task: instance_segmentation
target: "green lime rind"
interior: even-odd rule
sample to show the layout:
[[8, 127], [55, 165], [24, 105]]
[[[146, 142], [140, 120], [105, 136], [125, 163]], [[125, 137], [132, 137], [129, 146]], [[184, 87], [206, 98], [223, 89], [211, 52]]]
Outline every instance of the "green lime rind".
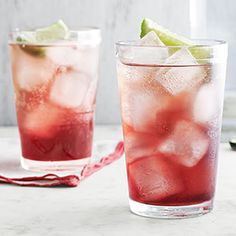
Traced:
[[50, 25], [50, 26], [38, 29], [35, 32], [35, 38], [37, 42], [45, 42], [58, 40], [65, 39], [67, 38], [69, 30], [65, 23], [61, 20], [58, 20], [57, 22]]
[[57, 22], [47, 27], [41, 28], [34, 31], [24, 31], [17, 37], [16, 41], [20, 43], [19, 46], [23, 51], [32, 56], [37, 57], [45, 57], [46, 55], [46, 50], [42, 46], [38, 46], [38, 44], [46, 43], [48, 42], [52, 42], [58, 40], [66, 39], [68, 36], [69, 29], [68, 28], [62, 20], [58, 20]]
[[44, 50], [42, 47], [37, 46], [21, 45], [20, 44], [20, 48], [26, 53], [32, 56], [37, 57], [43, 58], [47, 55], [46, 54], [45, 48]]
[[186, 45], [188, 46], [195, 45], [188, 39], [178, 35], [159, 25], [150, 19], [144, 18], [141, 24], [141, 32], [140, 36], [141, 38], [151, 31], [152, 31], [156, 32], [158, 36], [165, 45], [170, 46], [179, 46]]
[[[211, 54], [211, 50], [208, 48], [198, 48], [195, 43], [187, 38], [184, 37], [172, 32], [165, 28], [159, 25], [155, 22], [149, 19], [145, 18], [144, 18], [141, 24], [141, 31], [140, 36], [141, 38], [151, 31], [154, 31], [158, 36], [163, 43], [167, 46], [190, 46], [189, 50], [191, 53], [197, 60], [202, 59], [209, 59], [209, 58]], [[177, 50], [175, 49], [171, 49], [170, 52], [174, 52]]]
[[26, 44], [30, 41], [25, 38], [21, 36], [18, 36], [16, 40], [16, 41], [20, 43], [19, 46], [21, 50], [22, 50], [26, 53], [32, 56], [37, 57], [38, 57], [42, 58], [46, 56], [46, 52], [45, 49], [39, 46], [34, 45], [30, 45]]

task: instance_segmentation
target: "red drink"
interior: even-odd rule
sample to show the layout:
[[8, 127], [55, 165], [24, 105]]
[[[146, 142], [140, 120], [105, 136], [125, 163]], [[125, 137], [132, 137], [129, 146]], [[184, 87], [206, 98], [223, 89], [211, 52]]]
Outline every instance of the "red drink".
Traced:
[[[98, 63], [99, 31], [94, 29], [79, 32], [71, 32], [71, 36], [78, 36], [78, 42], [74, 39], [39, 45], [18, 43], [14, 41], [10, 43], [14, 88], [15, 88], [16, 106], [18, 125], [21, 139], [22, 153], [22, 163], [24, 168], [35, 170], [57, 170], [78, 169], [89, 162], [92, 152], [92, 146], [94, 119], [95, 101], [98, 73]], [[79, 35], [85, 34], [90, 34], [91, 38], [89, 42], [80, 40]]]
[[[205, 63], [198, 63], [192, 55], [185, 49], [179, 49], [163, 63], [157, 64], [158, 59], [152, 59], [156, 62], [144, 64], [147, 59], [152, 60], [150, 55], [161, 53], [162, 48], [149, 48], [134, 46], [132, 54], [137, 50], [132, 59], [127, 48], [132, 47], [120, 44], [118, 48], [118, 77], [121, 99], [121, 108], [124, 137], [131, 211], [137, 214], [154, 217], [184, 217], [202, 214], [211, 210], [215, 189], [215, 182], [217, 163], [217, 157], [220, 133], [225, 72], [225, 65], [202, 60]], [[141, 58], [142, 52], [147, 58]]]
[[[28, 127], [29, 123], [25, 126], [24, 112], [20, 111], [18, 113], [18, 124], [21, 138], [22, 148], [22, 155], [27, 159], [42, 161], [68, 161], [84, 159], [91, 156], [92, 146], [94, 120], [94, 112], [78, 112], [68, 109], [58, 108], [59, 114], [52, 114], [53, 120], [51, 124], [45, 125], [45, 123], [40, 127], [40, 122], [51, 122], [50, 118], [46, 115], [46, 120], [41, 116], [42, 121], [38, 121], [39, 117], [35, 117], [37, 120], [37, 127]], [[52, 110], [47, 112], [53, 113]]]
[[[214, 194], [217, 153], [213, 150], [217, 150], [219, 130], [210, 125], [197, 124], [191, 120], [190, 107], [186, 106], [182, 106], [186, 97], [180, 95], [179, 102], [183, 99], [182, 103], [176, 104], [175, 99], [172, 100], [166, 109], [156, 114], [156, 124], [148, 123], [149, 127], [146, 131], [139, 132], [135, 128], [124, 123], [124, 132], [126, 144], [126, 154], [128, 178], [130, 194], [130, 198], [136, 201], [153, 205], [165, 205], [172, 206], [196, 204], [213, 199]], [[191, 145], [196, 146], [192, 148]]]

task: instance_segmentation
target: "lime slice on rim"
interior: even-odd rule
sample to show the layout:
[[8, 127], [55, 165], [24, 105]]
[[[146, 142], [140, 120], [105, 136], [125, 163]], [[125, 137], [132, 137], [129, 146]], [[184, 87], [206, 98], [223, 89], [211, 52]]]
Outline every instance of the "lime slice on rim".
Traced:
[[46, 53], [44, 48], [38, 45], [39, 44], [48, 42], [52, 42], [58, 40], [62, 40], [68, 38], [69, 31], [68, 28], [62, 20], [58, 20], [57, 22], [47, 27], [41, 28], [34, 31], [24, 31], [20, 33], [16, 40], [17, 42], [21, 43], [20, 48], [27, 53], [33, 56], [42, 57], [44, 57]]
[[68, 32], [69, 32], [68, 28], [62, 20], [58, 20], [57, 22], [49, 26], [44, 28], [36, 29], [35, 34], [35, 38], [37, 42], [45, 42], [58, 40], [62, 39], [66, 39], [68, 36]]
[[141, 38], [145, 36], [148, 32], [152, 31], [156, 32], [156, 33], [162, 42], [167, 46], [180, 46], [184, 45], [188, 46], [192, 46], [195, 44], [190, 40], [188, 39], [178, 35], [159, 25], [155, 22], [149, 19], [145, 18], [146, 19], [143, 19], [141, 26], [141, 35], [140, 33]]
[[158, 36], [163, 43], [167, 46], [192, 46], [189, 50], [196, 59], [205, 59], [209, 58], [210, 52], [210, 50], [206, 48], [198, 48], [195, 43], [187, 38], [184, 37], [172, 32], [165, 28], [159, 25], [155, 22], [149, 19], [145, 18], [144, 18], [141, 24], [141, 32], [140, 36], [141, 38], [151, 31], [154, 31]]

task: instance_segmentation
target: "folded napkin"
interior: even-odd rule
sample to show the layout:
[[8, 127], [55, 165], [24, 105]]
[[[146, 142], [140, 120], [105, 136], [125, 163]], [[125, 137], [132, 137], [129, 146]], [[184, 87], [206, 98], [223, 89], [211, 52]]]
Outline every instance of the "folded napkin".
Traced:
[[[74, 187], [78, 186], [80, 182], [81, 181], [92, 174], [101, 169], [105, 166], [110, 164], [121, 157], [123, 155], [124, 151], [124, 146], [123, 142], [119, 142], [111, 153], [106, 155], [101, 158], [98, 158], [98, 150], [92, 163], [85, 165], [79, 175], [72, 174], [60, 176], [59, 175], [50, 173], [45, 175], [35, 176], [20, 177], [14, 178], [5, 176], [0, 174], [0, 184], [10, 184], [22, 186], [45, 187], [61, 186]], [[1, 164], [1, 159], [0, 161], [0, 166]]]

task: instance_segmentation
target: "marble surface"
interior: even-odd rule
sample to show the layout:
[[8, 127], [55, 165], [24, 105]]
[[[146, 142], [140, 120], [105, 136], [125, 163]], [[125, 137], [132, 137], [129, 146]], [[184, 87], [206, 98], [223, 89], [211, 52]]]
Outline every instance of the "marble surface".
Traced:
[[[0, 236], [15, 236], [48, 235], [52, 236], [77, 235], [90, 236], [117, 235], [152, 235], [167, 236], [171, 235], [212, 236], [232, 236], [236, 235], [236, 226], [235, 222], [236, 212], [236, 152], [231, 151], [228, 144], [221, 144], [218, 174], [217, 190], [215, 202], [215, 207], [212, 213], [196, 218], [181, 220], [164, 220], [150, 219], [137, 216], [130, 213], [129, 209], [124, 157], [85, 180], [81, 185], [76, 188], [34, 188], [30, 187], [26, 188], [6, 185], [0, 185]], [[0, 174], [6, 174], [17, 175], [22, 171], [19, 166], [19, 142], [16, 128], [0, 128]], [[95, 134], [95, 140], [119, 140], [121, 137], [121, 131], [120, 127], [114, 126], [97, 126]], [[9, 170], [4, 170], [7, 165]]]

